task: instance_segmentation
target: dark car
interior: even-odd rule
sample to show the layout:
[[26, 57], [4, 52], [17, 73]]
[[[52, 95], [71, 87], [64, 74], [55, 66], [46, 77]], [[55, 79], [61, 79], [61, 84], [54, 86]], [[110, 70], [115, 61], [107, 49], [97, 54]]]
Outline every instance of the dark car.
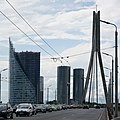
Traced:
[[63, 110], [67, 110], [67, 105], [63, 104], [62, 107]]
[[13, 108], [13, 113], [15, 113], [17, 108], [17, 105], [14, 105]]
[[39, 112], [46, 113], [46, 108], [44, 104], [35, 104], [34, 107], [36, 108], [37, 114]]
[[100, 109], [100, 105], [96, 105], [95, 107], [96, 109]]
[[35, 105], [33, 105], [33, 115], [36, 115], [37, 114], [37, 110]]
[[10, 104], [8, 103], [0, 103], [0, 117], [4, 117], [6, 119], [11, 118], [9, 119], [13, 119], [13, 110]]
[[83, 109], [89, 109], [89, 105], [83, 105]]
[[52, 112], [52, 106], [50, 105], [46, 105], [46, 111], [51, 112]]

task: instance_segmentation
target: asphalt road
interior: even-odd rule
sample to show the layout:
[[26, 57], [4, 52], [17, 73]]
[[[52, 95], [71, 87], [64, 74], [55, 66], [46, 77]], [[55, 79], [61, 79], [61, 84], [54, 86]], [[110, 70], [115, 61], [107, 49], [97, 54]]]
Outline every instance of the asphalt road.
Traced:
[[[36, 115], [35, 115], [28, 117], [15, 117], [15, 115], [13, 120], [96, 120], [98, 119], [100, 115], [103, 110], [102, 108], [100, 109], [91, 108], [89, 109], [73, 109], [58, 111], [43, 113], [39, 113]], [[1, 117], [0, 120], [3, 120]]]

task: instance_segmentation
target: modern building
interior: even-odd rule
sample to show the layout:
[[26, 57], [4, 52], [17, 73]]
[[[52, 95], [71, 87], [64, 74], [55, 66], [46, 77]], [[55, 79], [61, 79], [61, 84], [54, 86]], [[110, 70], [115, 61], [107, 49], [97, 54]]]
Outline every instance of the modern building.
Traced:
[[44, 90], [44, 77], [42, 76], [40, 76], [40, 93], [39, 91], [40, 95], [40, 103], [43, 103], [43, 99], [44, 95], [43, 97], [44, 93], [43, 94]]
[[9, 101], [12, 105], [21, 103], [25, 102], [30, 103], [39, 103], [40, 101], [39, 90], [40, 92], [40, 52], [15, 52], [15, 48], [14, 50], [13, 45], [9, 39], [10, 50], [9, 51], [9, 78], [10, 82], [9, 91]]
[[84, 69], [78, 68], [79, 69], [74, 69], [73, 72], [73, 99], [76, 104], [81, 104], [82, 102], [82, 98], [84, 86]]
[[65, 104], [69, 104], [70, 96], [70, 67], [68, 66], [59, 66], [57, 69], [57, 99], [58, 103]]

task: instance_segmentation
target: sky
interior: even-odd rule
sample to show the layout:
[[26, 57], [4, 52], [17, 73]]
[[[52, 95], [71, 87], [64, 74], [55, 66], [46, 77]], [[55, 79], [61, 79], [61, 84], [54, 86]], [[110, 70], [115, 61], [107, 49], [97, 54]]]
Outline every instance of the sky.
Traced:
[[[8, 68], [8, 70], [1, 72], [2, 76], [2, 101], [8, 101], [9, 85], [9, 73], [8, 75], [9, 67], [9, 45], [8, 41], [9, 37], [10, 37], [13, 44], [16, 52], [24, 51], [28, 51], [41, 52], [41, 62], [40, 60], [41, 67], [40, 75], [44, 77], [44, 98], [46, 101], [46, 88], [50, 87], [50, 100], [55, 99], [55, 93], [57, 81], [57, 67], [63, 65], [67, 66], [71, 66], [71, 99], [72, 97], [72, 73], [73, 69], [78, 68], [83, 68], [85, 73], [85, 77], [86, 77], [89, 61], [92, 42], [92, 31], [93, 11], [100, 11], [100, 16], [101, 20], [109, 21], [117, 25], [118, 31], [118, 54], [120, 50], [120, 41], [119, 37], [120, 29], [120, 11], [119, 13], [120, 5], [120, 0], [18, 0], [20, 1], [14, 0], [0, 0], [0, 71], [4, 69], [4, 68]], [[114, 33], [115, 29], [114, 26], [108, 25], [101, 23], [101, 46], [102, 52], [106, 52], [114, 57]], [[111, 58], [102, 54], [103, 64], [109, 68], [111, 68]], [[9, 4], [10, 3], [19, 13], [34, 29], [39, 35], [38, 37], [35, 33], [21, 18], [13, 9]], [[100, 95], [99, 101], [104, 101], [104, 96], [103, 92], [99, 92], [99, 97]], [[102, 83], [99, 79], [99, 91], [103, 91], [102, 88]], [[14, 24], [14, 25], [5, 17], [6, 15]], [[105, 70], [105, 74], [109, 75], [109, 71]], [[26, 37], [23, 33], [24, 32], [28, 37]], [[60, 56], [64, 58], [60, 60]], [[33, 42], [34, 40], [37, 44], [37, 45]], [[51, 46], [55, 51], [50, 48]], [[120, 74], [118, 74], [119, 78], [120, 79]], [[20, 27], [19, 31], [17, 27]], [[120, 63], [118, 59], [119, 65], [120, 67]], [[51, 58], [56, 58], [54, 60]], [[120, 68], [117, 69], [120, 71]], [[120, 88], [119, 91], [120, 94]], [[120, 81], [119, 85], [120, 86]]]

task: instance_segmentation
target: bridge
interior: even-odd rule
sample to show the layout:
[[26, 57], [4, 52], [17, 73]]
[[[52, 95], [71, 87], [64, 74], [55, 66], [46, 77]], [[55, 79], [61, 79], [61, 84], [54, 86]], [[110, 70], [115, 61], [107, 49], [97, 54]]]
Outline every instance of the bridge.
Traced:
[[[108, 120], [107, 114], [105, 113], [107, 113], [105, 108], [96, 109], [94, 108], [84, 109], [80, 108], [82, 109], [70, 109], [58, 111], [49, 112], [45, 113], [39, 113], [36, 115], [35, 115], [28, 117], [25, 116], [21, 117], [17, 117], [14, 115], [13, 119], [16, 120]], [[3, 118], [0, 118], [0, 120], [3, 120]]]
[[[91, 91], [92, 93], [91, 87], [94, 83], [95, 88], [94, 86], [95, 93], [94, 94], [96, 101], [95, 99], [94, 103], [99, 104], [98, 101], [98, 96], [99, 92], [98, 89], [99, 81], [102, 80], [105, 99], [106, 103], [106, 107], [108, 115], [108, 117], [110, 120], [114, 117], [117, 117], [118, 115], [118, 83], [118, 73], [117, 66], [118, 68], [117, 61], [117, 29], [116, 25], [102, 20], [100, 18], [100, 11], [97, 12], [93, 11], [93, 24], [92, 41], [92, 47], [90, 59], [87, 74], [84, 89], [82, 98], [82, 102], [85, 103], [87, 94], [88, 91], [89, 93], [88, 103], [91, 103]], [[113, 105], [113, 76], [110, 79], [109, 82], [108, 86], [107, 86], [104, 72], [104, 68], [101, 54], [100, 41], [100, 22], [102, 22], [108, 24], [114, 25], [116, 29], [115, 34], [115, 106], [114, 108]], [[99, 70], [101, 74], [99, 75], [101, 75], [99, 78], [98, 74]], [[112, 70], [112, 76], [113, 74], [113, 72]], [[115, 111], [114, 110], [115, 107]]]

